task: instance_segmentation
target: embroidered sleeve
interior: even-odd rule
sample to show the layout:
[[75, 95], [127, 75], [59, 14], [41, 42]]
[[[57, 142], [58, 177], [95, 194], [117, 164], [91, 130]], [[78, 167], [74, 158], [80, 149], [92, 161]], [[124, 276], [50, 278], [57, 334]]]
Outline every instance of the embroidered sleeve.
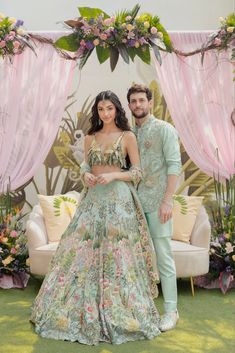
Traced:
[[163, 140], [163, 151], [165, 159], [167, 166], [167, 175], [180, 175], [181, 171], [181, 161], [180, 146], [179, 144], [177, 131], [175, 130], [173, 126], [167, 126], [164, 131]]
[[133, 166], [130, 167], [129, 172], [131, 176], [131, 180], [133, 183], [136, 189], [138, 186], [138, 185], [142, 178], [142, 173], [143, 175], [142, 169], [138, 166], [133, 165]]
[[85, 186], [84, 176], [86, 172], [90, 172], [89, 173], [91, 172], [91, 168], [90, 168], [89, 164], [88, 164], [84, 161], [83, 161], [80, 168], [80, 177], [83, 184]]

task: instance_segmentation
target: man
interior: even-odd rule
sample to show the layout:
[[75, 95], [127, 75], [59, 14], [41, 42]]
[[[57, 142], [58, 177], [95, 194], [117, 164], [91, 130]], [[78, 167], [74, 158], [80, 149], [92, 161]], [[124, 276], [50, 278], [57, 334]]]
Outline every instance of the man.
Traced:
[[177, 132], [172, 125], [156, 118], [149, 113], [152, 105], [152, 93], [145, 85], [135, 84], [128, 91], [127, 97], [130, 109], [135, 119], [136, 124], [135, 129], [139, 148], [141, 165], [143, 172], [143, 178], [138, 187], [138, 193], [146, 217], [156, 253], [164, 301], [164, 308], [165, 312], [160, 321], [160, 331], [166, 331], [174, 328], [179, 318], [177, 307], [177, 290], [175, 264], [172, 255], [170, 244], [173, 228], [172, 223], [173, 193], [175, 192], [178, 176], [181, 170], [181, 158]]

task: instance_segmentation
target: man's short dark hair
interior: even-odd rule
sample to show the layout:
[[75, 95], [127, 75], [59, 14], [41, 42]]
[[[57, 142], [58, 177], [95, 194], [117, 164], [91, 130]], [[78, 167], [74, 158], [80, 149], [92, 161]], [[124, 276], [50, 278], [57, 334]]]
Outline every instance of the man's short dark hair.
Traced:
[[145, 93], [148, 100], [149, 102], [152, 98], [152, 93], [148, 87], [142, 84], [133, 84], [129, 89], [127, 95], [127, 99], [129, 104], [130, 102], [130, 98], [131, 94], [138, 93]]

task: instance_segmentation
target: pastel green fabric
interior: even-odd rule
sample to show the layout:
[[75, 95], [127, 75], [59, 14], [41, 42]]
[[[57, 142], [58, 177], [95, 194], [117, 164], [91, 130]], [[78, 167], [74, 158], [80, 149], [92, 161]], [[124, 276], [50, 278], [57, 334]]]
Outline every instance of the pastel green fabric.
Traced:
[[122, 132], [122, 133], [116, 141], [112, 144], [104, 151], [102, 151], [101, 147], [98, 143], [96, 139], [95, 134], [88, 153], [88, 163], [91, 167], [95, 165], [104, 165], [117, 166], [121, 168], [126, 168], [126, 160], [124, 155], [123, 154], [121, 143], [122, 137], [123, 137], [125, 132]]
[[157, 264], [160, 276], [161, 282], [161, 286], [163, 294], [164, 300], [164, 309], [166, 313], [174, 311], [177, 309], [177, 287], [175, 265], [174, 260], [172, 254], [170, 242], [171, 242], [172, 226], [172, 220], [170, 220], [164, 224], [160, 223], [157, 213], [157, 211], [150, 213], [145, 213], [147, 221], [157, 257]]
[[84, 176], [86, 172], [90, 172], [89, 173], [91, 172], [91, 168], [89, 164], [88, 164], [84, 161], [83, 161], [80, 168], [80, 177], [83, 184], [85, 186]]
[[144, 212], [152, 212], [158, 209], [166, 189], [168, 175], [179, 175], [181, 171], [181, 158], [177, 132], [172, 125], [164, 121], [158, 119], [151, 115], [150, 118], [140, 127], [135, 127], [135, 131], [136, 135], [140, 154], [141, 166], [143, 173], [143, 177], [138, 186], [138, 192]]
[[103, 185], [98, 184], [86, 191], [72, 221], [62, 237], [58, 248], [32, 308], [31, 320], [35, 325], [36, 332], [43, 337], [75, 341], [90, 345], [95, 345], [102, 341], [118, 344], [129, 341], [150, 339], [159, 335], [159, 315], [152, 298], [157, 296], [157, 286], [158, 276], [153, 245], [144, 215], [134, 188], [131, 183], [120, 181], [114, 181], [109, 184]]

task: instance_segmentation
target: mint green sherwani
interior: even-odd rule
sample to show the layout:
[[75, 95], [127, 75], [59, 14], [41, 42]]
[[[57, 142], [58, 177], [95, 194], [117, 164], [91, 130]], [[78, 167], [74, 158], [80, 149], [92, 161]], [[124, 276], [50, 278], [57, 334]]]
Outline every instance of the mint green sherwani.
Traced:
[[158, 211], [167, 186], [167, 175], [179, 175], [181, 170], [181, 159], [178, 139], [178, 135], [174, 127], [170, 124], [164, 121], [157, 119], [152, 115], [139, 127], [135, 128], [139, 149], [142, 171], [143, 169], [143, 178], [138, 187], [138, 193], [149, 227], [150, 233], [152, 237], [157, 257], [162, 289], [164, 298], [164, 303], [165, 311], [168, 312], [176, 310], [177, 302], [177, 292], [175, 266], [171, 251], [170, 242], [173, 228], [172, 223], [172, 219], [164, 224], [160, 223]]

